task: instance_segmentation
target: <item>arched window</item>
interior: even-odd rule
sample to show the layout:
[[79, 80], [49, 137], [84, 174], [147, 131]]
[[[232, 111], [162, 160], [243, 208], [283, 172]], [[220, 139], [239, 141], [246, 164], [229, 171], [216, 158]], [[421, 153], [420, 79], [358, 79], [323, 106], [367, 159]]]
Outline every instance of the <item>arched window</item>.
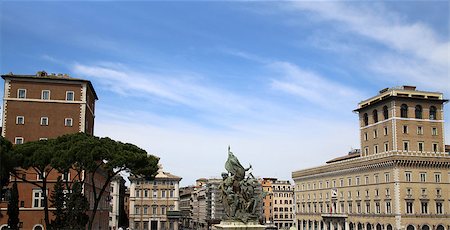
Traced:
[[407, 118], [408, 116], [408, 106], [406, 104], [402, 104], [401, 106], [401, 110], [400, 112], [401, 112], [400, 114], [402, 118]]
[[388, 119], [389, 117], [388, 107], [386, 106], [384, 106], [383, 109], [383, 113], [384, 119]]
[[367, 230], [371, 230], [372, 229], [372, 225], [368, 223], [367, 222], [366, 229]]
[[442, 225], [438, 225], [436, 229], [437, 230], [445, 230], [444, 226]]
[[364, 125], [367, 126], [368, 124], [368, 115], [366, 112], [363, 116], [364, 121]]
[[390, 224], [388, 224], [386, 230], [392, 230], [392, 225]]
[[431, 120], [435, 120], [437, 119], [436, 112], [437, 110], [435, 106], [431, 106], [429, 110], [429, 119]]
[[373, 111], [373, 119], [374, 123], [377, 123], [378, 121], [378, 113], [376, 109]]
[[33, 228], [33, 230], [43, 230], [43, 226], [39, 224], [37, 226], [36, 224]]
[[407, 230], [415, 230], [414, 226], [412, 225], [408, 225], [407, 228]]
[[381, 224], [377, 224], [376, 226], [376, 230], [382, 230], [382, 228]]
[[415, 118], [420, 119], [422, 119], [422, 106], [418, 105], [416, 105], [415, 108]]
[[427, 225], [423, 225], [422, 228], [422, 230], [430, 230], [430, 227]]

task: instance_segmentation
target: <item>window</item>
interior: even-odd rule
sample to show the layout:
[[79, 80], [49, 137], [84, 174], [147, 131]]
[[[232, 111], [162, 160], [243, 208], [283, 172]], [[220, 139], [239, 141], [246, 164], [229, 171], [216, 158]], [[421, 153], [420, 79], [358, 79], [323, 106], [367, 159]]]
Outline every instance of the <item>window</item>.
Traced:
[[391, 174], [387, 173], [385, 175], [385, 182], [390, 182], [390, 175]]
[[174, 196], [174, 191], [172, 190], [170, 190], [170, 197], [173, 198]]
[[365, 184], [369, 184], [369, 177], [367, 175], [365, 178]]
[[360, 178], [358, 177], [356, 177], [356, 185], [359, 185], [360, 183]]
[[422, 126], [418, 126], [417, 129], [417, 134], [419, 135], [423, 135], [423, 127]]
[[384, 127], [384, 134], [385, 136], [388, 135], [388, 128], [386, 127]]
[[378, 114], [377, 110], [374, 110], [373, 113], [373, 119], [374, 123], [377, 123], [378, 121]]
[[24, 142], [24, 141], [23, 137], [15, 137], [15, 144], [23, 144]]
[[386, 212], [387, 214], [391, 214], [392, 212], [391, 205], [390, 201], [386, 201]]
[[368, 124], [368, 115], [366, 112], [363, 116], [364, 124], [366, 127]]
[[135, 206], [135, 214], [139, 214], [140, 212], [140, 206]]
[[368, 201], [366, 204], [366, 213], [370, 213], [371, 209], [370, 208], [370, 204]]
[[422, 182], [426, 182], [426, 173], [420, 173], [420, 181]]
[[388, 108], [389, 107], [385, 106], [383, 108], [383, 113], [384, 119], [388, 119], [389, 117]]
[[157, 206], [152, 206], [152, 214], [157, 214]]
[[375, 145], [374, 148], [374, 152], [375, 154], [378, 153], [378, 145]]
[[378, 202], [376, 202], [375, 205], [376, 209], [376, 213], [379, 214], [381, 213], [380, 203]]
[[343, 187], [344, 185], [344, 179], [340, 179], [340, 187]]
[[407, 125], [403, 125], [403, 133], [406, 134], [408, 133], [408, 126]]
[[73, 125], [73, 119], [71, 118], [65, 118], [65, 119], [64, 123], [66, 127], [72, 127]]
[[368, 155], [369, 153], [369, 148], [367, 147], [365, 147], [364, 151], [365, 155]]
[[72, 91], [66, 91], [66, 100], [69, 101], [74, 101], [74, 92]]
[[388, 188], [386, 188], [385, 193], [388, 198], [390, 195], [390, 189]]
[[402, 118], [407, 118], [408, 116], [408, 106], [406, 104], [402, 104], [401, 107], [401, 109], [400, 114]]
[[436, 117], [437, 113], [436, 112], [437, 110], [435, 106], [431, 106], [429, 110], [429, 119], [431, 120], [435, 120], [437, 119], [437, 115]]
[[440, 183], [441, 181], [441, 174], [440, 173], [436, 173], [434, 174], [435, 178], [435, 182], [437, 183]]
[[436, 214], [443, 214], [443, 207], [442, 202], [436, 202]]
[[438, 134], [437, 128], [436, 127], [432, 127], [432, 134], [433, 136], [437, 136]]
[[41, 117], [40, 121], [40, 125], [43, 126], [48, 126], [48, 117]]
[[418, 142], [418, 150], [419, 152], [423, 152], [424, 147], [424, 143], [422, 142]]
[[153, 197], [156, 198], [157, 196], [157, 191], [155, 190], [153, 190]]
[[43, 193], [41, 189], [33, 189], [33, 195], [32, 193], [33, 203], [33, 208], [37, 208], [44, 207], [44, 203], [43, 205], [44, 200]]
[[378, 136], [378, 133], [376, 129], [373, 131], [374, 138], [375, 140]]
[[364, 140], [367, 141], [368, 139], [368, 135], [366, 131], [364, 134]]
[[412, 214], [413, 212], [413, 202], [411, 201], [407, 201], [406, 204], [406, 213], [408, 214]]
[[166, 192], [167, 191], [163, 190], [161, 192], [161, 197], [165, 198], [166, 196]]
[[348, 178], [348, 186], [351, 186], [352, 184], [352, 179], [350, 178]]
[[418, 119], [422, 119], [422, 106], [418, 105], [416, 105], [415, 108], [415, 118]]
[[26, 89], [18, 89], [17, 98], [25, 99], [26, 97]]
[[438, 144], [437, 143], [434, 143], [432, 144], [433, 152], [438, 152]]
[[42, 90], [41, 95], [41, 99], [44, 100], [49, 100], [50, 98], [50, 90]]
[[65, 181], [69, 181], [70, 179], [70, 172], [64, 172], [62, 175], [62, 180]]
[[385, 144], [384, 142], [384, 152], [388, 152], [389, 150], [389, 145], [387, 141]]
[[404, 141], [403, 144], [403, 150], [405, 151], [409, 151], [409, 142], [408, 141]]
[[422, 201], [421, 204], [421, 213], [423, 214], [427, 214], [428, 212], [428, 202]]
[[45, 137], [44, 137], [40, 138], [39, 137], [39, 141], [45, 141], [49, 139]]
[[405, 178], [406, 182], [411, 182], [412, 180], [411, 181], [412, 176], [411, 178], [411, 172], [405, 172]]
[[19, 125], [23, 125], [24, 123], [24, 116], [16, 116], [16, 124]]

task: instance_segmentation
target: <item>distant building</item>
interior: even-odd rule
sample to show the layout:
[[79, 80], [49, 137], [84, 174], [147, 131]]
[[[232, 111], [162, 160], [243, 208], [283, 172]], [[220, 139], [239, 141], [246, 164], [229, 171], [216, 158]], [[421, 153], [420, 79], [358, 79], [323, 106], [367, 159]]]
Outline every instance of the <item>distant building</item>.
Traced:
[[361, 146], [361, 151], [357, 150], [351, 151], [348, 155], [330, 160], [326, 165], [292, 172], [292, 176], [295, 182], [295, 193], [297, 204], [297, 219], [299, 229], [356, 230], [450, 230], [450, 157], [444, 148], [444, 103], [448, 102], [443, 97], [442, 93], [419, 91], [413, 86], [404, 86], [396, 88], [384, 89], [377, 95], [359, 103], [356, 111], [359, 115]]
[[295, 224], [294, 215], [295, 210], [294, 199], [294, 191], [290, 181], [284, 180], [279, 180], [275, 178], [265, 178], [259, 181], [261, 181], [263, 191], [267, 193], [263, 200], [263, 223], [267, 225], [273, 224], [279, 229], [287, 229], [291, 227]]
[[179, 193], [179, 183], [182, 178], [163, 171], [161, 167], [154, 180], [146, 180], [143, 178], [130, 177], [130, 193], [129, 216], [130, 228], [135, 230], [139, 229], [144, 230], [178, 230], [181, 219], [181, 215], [179, 207], [180, 200]]
[[[2, 136], [16, 145], [31, 141], [44, 140], [66, 134], [84, 132], [92, 135], [94, 130], [95, 102], [98, 98], [90, 81], [60, 74], [56, 75], [41, 71], [34, 75], [19, 75], [10, 73], [2, 76], [4, 80], [4, 90], [2, 124]], [[39, 230], [44, 228], [43, 193], [37, 186], [22, 182], [23, 178], [40, 184], [41, 179], [34, 170], [30, 169], [23, 174], [22, 178], [15, 178], [18, 182], [20, 214], [21, 225], [23, 229]], [[98, 208], [93, 226], [96, 229], [107, 229], [109, 209], [107, 199], [109, 195], [109, 185], [102, 199]], [[52, 192], [54, 184], [58, 176], [62, 175], [65, 180], [73, 181], [76, 173], [72, 172], [63, 175], [54, 170], [47, 177], [49, 191], [48, 195]], [[90, 179], [93, 175], [87, 174], [83, 191], [90, 203], [91, 210], [94, 202]], [[7, 225], [7, 214], [0, 218], [0, 230]], [[2, 213], [6, 213], [7, 202], [0, 202]], [[95, 178], [100, 181], [106, 179], [100, 174], [96, 174]], [[51, 211], [50, 219], [54, 218]]]
[[183, 228], [192, 229], [193, 229], [193, 220], [192, 222], [193, 214], [193, 197], [192, 193], [195, 191], [196, 187], [194, 186], [189, 186], [185, 187], [181, 187], [180, 190], [180, 203], [179, 207], [181, 214], [181, 223]]
[[128, 217], [125, 211], [125, 191], [126, 193], [125, 180], [119, 174], [113, 178], [111, 182], [110, 195], [111, 199], [110, 203], [109, 224], [110, 230], [115, 230], [120, 228], [121, 226], [124, 230], [128, 225]]

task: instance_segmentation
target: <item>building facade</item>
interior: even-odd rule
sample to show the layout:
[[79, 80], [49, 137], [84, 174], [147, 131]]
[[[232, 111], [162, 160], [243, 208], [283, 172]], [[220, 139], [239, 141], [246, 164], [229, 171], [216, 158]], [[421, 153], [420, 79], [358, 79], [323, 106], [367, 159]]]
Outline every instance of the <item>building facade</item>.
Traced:
[[179, 229], [179, 223], [181, 220], [181, 216], [179, 206], [180, 199], [179, 194], [179, 183], [181, 178], [167, 172], [163, 172], [161, 166], [160, 169], [154, 180], [146, 180], [143, 178], [130, 177], [130, 181], [129, 218], [130, 228], [136, 230], [175, 230]]
[[263, 223], [267, 225], [274, 225], [278, 229], [288, 229], [292, 227], [295, 223], [294, 217], [295, 212], [294, 197], [294, 190], [292, 185], [290, 181], [286, 180], [279, 180], [275, 178], [264, 178], [260, 180], [263, 190], [266, 194], [263, 200]]
[[356, 111], [359, 115], [361, 146], [361, 151], [351, 151], [348, 155], [330, 160], [326, 165], [292, 172], [292, 176], [295, 182], [295, 191], [298, 229], [316, 229], [339, 230], [345, 229], [370, 230], [390, 230], [395, 229], [418, 230], [448, 230], [450, 226], [450, 155], [444, 151], [444, 123], [443, 116], [445, 99], [441, 93], [418, 91], [412, 85], [381, 90], [379, 94], [359, 103]]
[[128, 218], [125, 212], [125, 192], [126, 188], [125, 185], [125, 181], [121, 175], [117, 175], [111, 180], [110, 195], [111, 199], [110, 201], [109, 224], [109, 230], [115, 230], [120, 228], [121, 226], [124, 230], [128, 225]]
[[[14, 144], [20, 144], [30, 141], [35, 141], [48, 139], [71, 133], [84, 132], [92, 135], [94, 130], [95, 102], [98, 98], [90, 81], [71, 77], [62, 74], [54, 75], [41, 71], [34, 75], [18, 75], [10, 73], [2, 76], [4, 80], [4, 89], [2, 123], [2, 136]], [[44, 219], [42, 191], [32, 184], [23, 182], [21, 178], [16, 178], [18, 183], [20, 202], [20, 212], [19, 217], [23, 229], [44, 229]], [[101, 202], [96, 215], [96, 219], [93, 226], [97, 228], [108, 229], [108, 203], [106, 199], [109, 194], [108, 188], [105, 196], [105, 202]], [[30, 169], [23, 174], [26, 179], [33, 182], [40, 183], [40, 179], [36, 172]], [[52, 171], [47, 177], [49, 190], [49, 195], [60, 173]], [[87, 182], [83, 191], [93, 207], [93, 200], [91, 195], [92, 185]], [[7, 217], [5, 214], [0, 220], [0, 229], [6, 226]], [[69, 173], [63, 177], [72, 180], [76, 173]], [[1, 202], [0, 207], [2, 211], [6, 210], [7, 202]], [[94, 176], [99, 180], [105, 179], [100, 175], [87, 175], [86, 177]]]

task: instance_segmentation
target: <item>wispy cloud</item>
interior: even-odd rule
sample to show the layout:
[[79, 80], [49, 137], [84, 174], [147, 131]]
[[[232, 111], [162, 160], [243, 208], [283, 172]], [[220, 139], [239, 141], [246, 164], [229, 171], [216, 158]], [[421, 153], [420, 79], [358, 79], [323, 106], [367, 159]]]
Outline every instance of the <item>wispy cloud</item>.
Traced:
[[357, 90], [351, 87], [346, 86], [340, 83], [334, 82], [312, 71], [303, 69], [298, 66], [288, 62], [275, 62], [269, 65], [274, 71], [278, 72], [280, 76], [272, 80], [272, 84], [273, 88], [298, 96], [313, 103], [326, 108], [333, 108], [342, 106], [341, 102], [345, 102], [348, 103], [357, 100], [357, 98], [363, 98], [361, 93]]
[[[366, 69], [379, 74], [378, 79], [390, 82], [399, 82], [422, 85], [445, 91], [450, 91], [450, 77], [449, 73], [450, 65], [450, 42], [447, 37], [442, 37], [429, 26], [421, 22], [408, 22], [398, 13], [389, 11], [381, 4], [351, 4], [343, 2], [309, 2], [301, 1], [291, 3], [295, 10], [312, 12], [316, 17], [309, 18], [317, 22], [329, 22], [334, 23], [334, 28], [347, 36], [357, 35], [388, 48], [380, 51], [370, 47], [372, 51], [363, 64]], [[339, 48], [340, 41], [333, 41], [334, 38], [322, 38], [313, 44], [332, 44], [332, 50], [327, 46], [323, 48], [340, 52], [344, 49]], [[341, 44], [344, 48], [347, 44]]]

